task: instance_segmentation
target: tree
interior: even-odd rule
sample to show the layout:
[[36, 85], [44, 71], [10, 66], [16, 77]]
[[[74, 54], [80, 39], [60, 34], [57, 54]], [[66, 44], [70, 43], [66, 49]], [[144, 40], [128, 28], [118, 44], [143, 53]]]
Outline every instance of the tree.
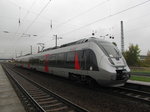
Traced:
[[144, 63], [148, 66], [150, 66], [150, 51], [148, 49], [146, 60], [145, 58]]
[[150, 57], [150, 51], [148, 49], [147, 56]]
[[140, 62], [139, 58], [140, 52], [139, 46], [138, 45], [134, 45], [132, 43], [129, 47], [129, 50], [125, 51], [123, 54], [126, 60], [128, 65], [131, 66], [139, 66]]

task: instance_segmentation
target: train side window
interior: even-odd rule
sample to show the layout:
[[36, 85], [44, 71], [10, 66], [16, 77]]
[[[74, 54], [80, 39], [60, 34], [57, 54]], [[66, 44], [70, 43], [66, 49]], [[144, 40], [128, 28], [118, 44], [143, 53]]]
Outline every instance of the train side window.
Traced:
[[[30, 64], [35, 65], [36, 63], [35, 59], [34, 58], [30, 58], [29, 61]], [[23, 63], [23, 61], [20, 62]]]
[[64, 68], [67, 68], [67, 52], [65, 52], [64, 55]]
[[54, 67], [56, 66], [56, 55], [54, 53], [53, 55], [49, 55], [48, 61], [49, 59], [48, 64], [49, 66]]
[[72, 68], [73, 70], [74, 66], [74, 62], [75, 52], [68, 52], [67, 54], [66, 67], [68, 68]]
[[42, 65], [43, 67], [44, 63], [44, 57], [42, 56], [37, 57], [39, 58], [39, 65]]
[[64, 63], [65, 57], [64, 53], [61, 53], [57, 54], [57, 66], [60, 67], [64, 67]]

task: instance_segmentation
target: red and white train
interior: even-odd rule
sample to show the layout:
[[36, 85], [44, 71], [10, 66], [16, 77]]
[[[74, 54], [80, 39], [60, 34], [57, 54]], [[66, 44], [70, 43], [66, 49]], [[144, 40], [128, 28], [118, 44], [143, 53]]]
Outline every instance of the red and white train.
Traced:
[[30, 69], [34, 69], [38, 71], [46, 72], [52, 74], [68, 78], [76, 80], [84, 81], [88, 83], [92, 83], [96, 81], [99, 84], [103, 86], [112, 86], [110, 87], [119, 86], [123, 86], [129, 78], [130, 76], [130, 70], [124, 58], [116, 46], [111, 43], [107, 41], [103, 40], [93, 37], [86, 39], [81, 39], [81, 40], [66, 44], [56, 48], [52, 48], [36, 54], [19, 57], [15, 59], [16, 63], [17, 66], [21, 66]]

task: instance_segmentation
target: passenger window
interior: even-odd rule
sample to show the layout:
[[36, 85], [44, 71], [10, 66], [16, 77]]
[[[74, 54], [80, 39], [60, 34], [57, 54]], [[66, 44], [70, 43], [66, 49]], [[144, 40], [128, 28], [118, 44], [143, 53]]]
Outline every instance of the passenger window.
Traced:
[[56, 55], [52, 54], [54, 55], [50, 55], [49, 58], [49, 65], [53, 67], [57, 66], [56, 65]]
[[60, 67], [64, 67], [64, 63], [65, 57], [64, 53], [59, 53], [61, 54], [57, 54], [57, 66]]
[[68, 52], [67, 54], [66, 67], [69, 68], [74, 68], [74, 62], [75, 52]]

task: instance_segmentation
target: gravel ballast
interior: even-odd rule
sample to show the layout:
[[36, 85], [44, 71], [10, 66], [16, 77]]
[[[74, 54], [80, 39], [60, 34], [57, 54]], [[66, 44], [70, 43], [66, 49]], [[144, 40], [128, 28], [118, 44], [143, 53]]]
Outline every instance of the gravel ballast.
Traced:
[[90, 89], [79, 84], [76, 84], [70, 81], [63, 78], [56, 77], [49, 74], [47, 74], [40, 72], [31, 71], [29, 70], [16, 67], [14, 67], [14, 69], [22, 73], [31, 79], [35, 81], [43, 86], [59, 95], [84, 108], [90, 111], [91, 112], [150, 112], [150, 105], [146, 104], [141, 103], [143, 102], [134, 101], [130, 99], [124, 98], [122, 98], [119, 96], [114, 95], [110, 93], [105, 93], [102, 91], [98, 91]]

